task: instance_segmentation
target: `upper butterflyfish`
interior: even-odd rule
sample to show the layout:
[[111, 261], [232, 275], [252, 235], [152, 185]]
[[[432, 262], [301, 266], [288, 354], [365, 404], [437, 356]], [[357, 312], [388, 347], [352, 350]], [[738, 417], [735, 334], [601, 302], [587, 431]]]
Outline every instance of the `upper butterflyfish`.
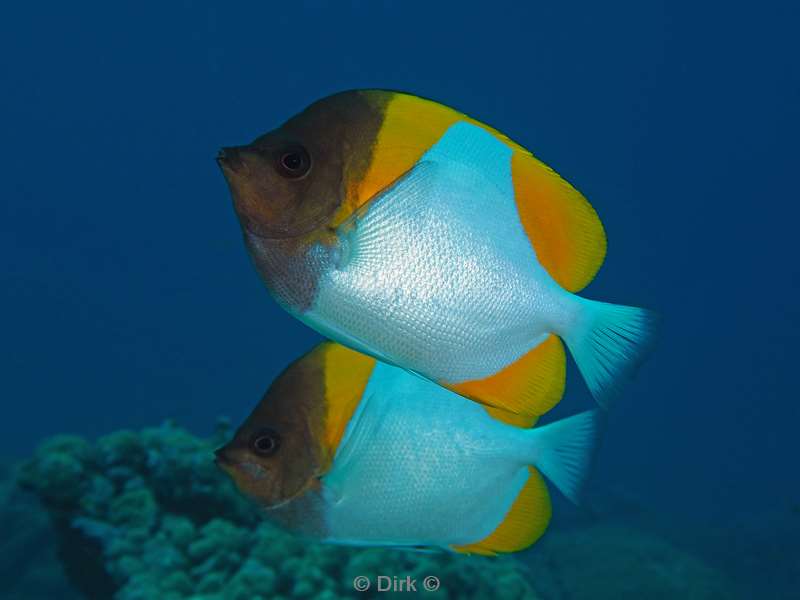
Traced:
[[565, 377], [565, 358], [561, 339], [567, 344], [593, 396], [605, 406], [641, 359], [653, 335], [654, 315], [643, 309], [589, 300], [575, 294], [592, 280], [606, 256], [606, 234], [594, 209], [578, 191], [519, 144], [498, 131], [442, 104], [407, 94], [373, 89], [340, 93], [318, 101], [276, 129], [243, 146], [222, 149], [218, 161], [230, 187], [249, 253], [273, 297], [289, 312], [324, 335], [361, 352], [419, 374], [462, 395], [507, 412], [520, 425], [549, 410], [562, 395]]

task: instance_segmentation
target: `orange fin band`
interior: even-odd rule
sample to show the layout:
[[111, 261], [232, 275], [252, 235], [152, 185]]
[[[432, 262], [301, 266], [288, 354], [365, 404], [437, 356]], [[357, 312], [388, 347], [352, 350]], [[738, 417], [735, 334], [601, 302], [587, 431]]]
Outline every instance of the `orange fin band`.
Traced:
[[347, 426], [361, 399], [375, 364], [375, 359], [333, 342], [322, 342], [315, 351], [320, 351], [324, 367], [325, 399], [326, 410], [324, 430], [325, 445], [331, 459], [335, 454]]
[[357, 210], [411, 169], [454, 123], [464, 121], [486, 130], [513, 150], [512, 167], [516, 202], [521, 222], [537, 254], [539, 262], [560, 285], [571, 292], [579, 291], [591, 281], [604, 261], [606, 250], [606, 236], [598, 215], [583, 195], [525, 148], [495, 129], [445, 105], [409, 94], [379, 90], [363, 90], [362, 95], [383, 114], [383, 121], [371, 148], [370, 166], [358, 180], [347, 180], [345, 199], [333, 219], [332, 226], [338, 226]]
[[460, 553], [493, 556], [498, 554], [516, 552], [527, 548], [539, 539], [546, 529], [551, 517], [551, 502], [544, 480], [534, 467], [528, 467], [530, 477], [518, 495], [502, 522], [489, 536], [475, 543], [450, 546], [453, 550]]
[[441, 384], [446, 388], [489, 407], [489, 411], [492, 416], [512, 425], [528, 427], [534, 423], [537, 417], [547, 412], [560, 401], [564, 391], [566, 371], [566, 357], [562, 342], [552, 333], [545, 340], [516, 361], [493, 375], [483, 379], [454, 384]]
[[526, 151], [516, 151], [512, 157], [512, 169], [517, 207], [521, 222], [536, 252], [539, 262], [562, 287], [571, 292], [576, 292], [584, 288], [592, 280], [604, 261], [607, 243], [604, 229], [594, 209], [580, 193], [551, 169]]

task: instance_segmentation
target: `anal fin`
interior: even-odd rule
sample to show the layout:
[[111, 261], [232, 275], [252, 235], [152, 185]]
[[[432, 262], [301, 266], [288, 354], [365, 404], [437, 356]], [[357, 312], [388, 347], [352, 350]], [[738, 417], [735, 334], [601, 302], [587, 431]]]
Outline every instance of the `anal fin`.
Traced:
[[528, 467], [529, 473], [528, 479], [499, 526], [483, 540], [470, 544], [450, 546], [453, 550], [460, 553], [492, 556], [497, 554], [515, 552], [525, 549], [539, 539], [546, 529], [551, 517], [551, 501], [544, 480], [534, 467]]
[[545, 340], [514, 362], [487, 378], [454, 384], [440, 383], [447, 389], [485, 405], [492, 416], [509, 424], [529, 428], [535, 422], [537, 417], [545, 413], [558, 403], [564, 392], [566, 368], [566, 357], [562, 343], [557, 336], [550, 334]]

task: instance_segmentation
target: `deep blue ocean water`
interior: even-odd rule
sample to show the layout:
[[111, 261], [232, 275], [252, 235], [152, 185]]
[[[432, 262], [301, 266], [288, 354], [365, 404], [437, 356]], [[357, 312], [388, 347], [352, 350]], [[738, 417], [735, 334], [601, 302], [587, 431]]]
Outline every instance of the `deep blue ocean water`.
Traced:
[[[200, 433], [209, 432], [218, 414], [240, 422], [277, 372], [319, 338], [269, 299], [246, 255], [225, 183], [213, 159], [219, 146], [248, 142], [322, 96], [344, 89], [370, 87], [400, 89], [442, 101], [506, 132], [551, 165], [584, 193], [601, 215], [609, 240], [607, 261], [585, 296], [657, 308], [664, 316], [662, 336], [654, 354], [612, 411], [594, 486], [620, 486], [665, 517], [728, 521], [787, 510], [800, 504], [797, 365], [800, 352], [798, 238], [800, 150], [798, 8], [791, 3], [653, 2], [602, 3], [178, 2], [170, 3], [15, 3], [4, 6], [0, 20], [0, 140], [0, 345], [4, 406], [0, 455], [25, 456], [44, 437], [67, 430], [93, 436], [121, 428], [136, 428], [172, 418]], [[592, 401], [571, 363], [567, 394], [557, 415], [591, 406]]]

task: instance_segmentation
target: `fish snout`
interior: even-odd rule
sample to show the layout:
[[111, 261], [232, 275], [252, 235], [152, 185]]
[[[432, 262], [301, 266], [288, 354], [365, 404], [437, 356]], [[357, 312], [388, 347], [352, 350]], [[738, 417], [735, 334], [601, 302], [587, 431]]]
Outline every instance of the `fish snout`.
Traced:
[[218, 165], [222, 168], [224, 172], [230, 172], [236, 174], [246, 174], [248, 170], [247, 164], [242, 155], [241, 148], [237, 147], [223, 147], [218, 152], [216, 158]]
[[219, 448], [214, 452], [216, 464], [221, 467], [229, 467], [233, 466], [234, 462], [230, 455], [228, 451], [227, 446], [222, 446], [224, 447]]

